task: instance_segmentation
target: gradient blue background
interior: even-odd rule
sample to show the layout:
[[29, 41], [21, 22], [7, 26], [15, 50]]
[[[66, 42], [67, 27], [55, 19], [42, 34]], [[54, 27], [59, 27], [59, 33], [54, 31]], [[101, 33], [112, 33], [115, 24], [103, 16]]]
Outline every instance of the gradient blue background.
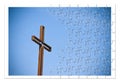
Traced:
[[[31, 36], [34, 35], [38, 37], [39, 37], [39, 30], [40, 25], [44, 25], [45, 27], [45, 42], [52, 47], [52, 52], [47, 52], [49, 51], [44, 50], [44, 62], [43, 75], [111, 75], [111, 8], [107, 7], [97, 8], [92, 7], [90, 8], [27, 8], [19, 7], [21, 8], [14, 7], [10, 7], [9, 10], [9, 75], [37, 75], [38, 54], [38, 50], [39, 46], [31, 40]], [[78, 49], [78, 50], [83, 49], [86, 51], [87, 48], [92, 48], [89, 53], [85, 52], [80, 52], [77, 56], [76, 52], [77, 53], [74, 49]], [[103, 55], [100, 51], [98, 55], [91, 51], [93, 51], [97, 49], [100, 50], [107, 49], [107, 53]], [[96, 34], [94, 31], [98, 28], [100, 32], [104, 32], [105, 30], [105, 34], [95, 36]], [[103, 40], [107, 39], [107, 43], [100, 42], [96, 44], [94, 44], [96, 39], [99, 40], [103, 39]], [[91, 45], [84, 45], [85, 41], [89, 38], [94, 41], [90, 41]], [[76, 32], [71, 33], [72, 29], [73, 30], [79, 31], [78, 30], [84, 31], [76, 36]], [[91, 18], [89, 20], [89, 26], [86, 26], [86, 22], [87, 18]], [[77, 58], [82, 58], [85, 60], [78, 62], [73, 62], [79, 59]], [[89, 57], [91, 62], [87, 63], [85, 61], [87, 60], [86, 57]], [[88, 29], [90, 32], [89, 36], [85, 35], [87, 31]], [[106, 24], [104, 23], [99, 24], [100, 22], [105, 20]], [[83, 40], [82, 42], [76, 40], [81, 40], [82, 38]], [[70, 42], [70, 39], [75, 41]], [[67, 62], [68, 59], [72, 59], [70, 62], [70, 60]], [[95, 60], [99, 61], [96, 64]], [[105, 61], [104, 63], [102, 60], [103, 58]], [[88, 69], [87, 71], [83, 69]], [[96, 26], [96, 23], [99, 25]], [[99, 71], [95, 70], [99, 69]], [[81, 47], [80, 49], [77, 48]], [[88, 56], [91, 55], [91, 57]], [[87, 68], [90, 67], [89, 69]], [[76, 42], [77, 41], [77, 45]]]

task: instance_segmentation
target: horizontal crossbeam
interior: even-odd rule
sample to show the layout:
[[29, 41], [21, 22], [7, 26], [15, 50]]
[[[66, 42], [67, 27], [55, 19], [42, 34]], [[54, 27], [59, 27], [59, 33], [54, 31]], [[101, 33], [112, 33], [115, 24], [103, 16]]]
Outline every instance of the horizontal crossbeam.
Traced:
[[32, 40], [38, 44], [38, 45], [43, 46], [46, 50], [51, 51], [51, 47], [45, 43], [43, 42], [35, 36], [32, 36]]

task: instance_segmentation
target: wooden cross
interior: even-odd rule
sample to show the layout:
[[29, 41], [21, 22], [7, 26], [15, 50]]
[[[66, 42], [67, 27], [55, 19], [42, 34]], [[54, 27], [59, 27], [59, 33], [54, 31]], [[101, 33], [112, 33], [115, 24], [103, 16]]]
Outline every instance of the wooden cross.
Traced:
[[38, 39], [37, 37], [33, 36], [32, 35], [32, 40], [39, 45], [39, 51], [38, 64], [38, 75], [42, 75], [43, 69], [43, 58], [44, 52], [44, 48], [50, 52], [51, 51], [51, 47], [45, 43], [44, 42], [44, 28], [45, 30], [44, 26], [40, 26], [40, 38]]

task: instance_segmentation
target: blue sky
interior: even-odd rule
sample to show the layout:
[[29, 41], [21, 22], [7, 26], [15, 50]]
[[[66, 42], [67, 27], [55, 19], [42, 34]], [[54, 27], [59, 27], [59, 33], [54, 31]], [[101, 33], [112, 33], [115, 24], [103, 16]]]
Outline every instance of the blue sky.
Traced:
[[[40, 24], [45, 26], [45, 43], [46, 43], [52, 47], [52, 52], [47, 52], [49, 51], [44, 50], [44, 58], [43, 71], [43, 75], [110, 75], [111, 73], [111, 8], [108, 7], [104, 8], [93, 8], [95, 7], [87, 8], [47, 8], [49, 7], [44, 8], [26, 7], [27, 8], [21, 7], [9, 7], [9, 60], [9, 75], [37, 75], [38, 53], [39, 46], [31, 40], [31, 36], [34, 35], [38, 37], [39, 37]], [[90, 45], [85, 45], [85, 41], [90, 38]], [[84, 60], [80, 62], [75, 63], [73, 63], [79, 59], [77, 58], [83, 58]], [[86, 64], [85, 59], [90, 56], [90, 62]], [[101, 50], [96, 56], [94, 50], [98, 50], [96, 49]], [[95, 29], [99, 31], [104, 33], [98, 33], [96, 37]], [[95, 69], [88, 69], [88, 71], [82, 69], [88, 68], [89, 66]], [[89, 48], [92, 48], [88, 54], [87, 54], [86, 50]], [[102, 54], [102, 49], [106, 49], [106, 53]], [[87, 26], [87, 21], [85, 20], [89, 20], [89, 26]], [[77, 56], [77, 52], [74, 50], [79, 50], [79, 54]], [[80, 49], [84, 49], [85, 52], [81, 52]], [[98, 60], [98, 63], [96, 63], [92, 60]], [[89, 35], [86, 35], [88, 30], [89, 31], [90, 31]], [[105, 43], [100, 41], [99, 40], [105, 40]], [[96, 69], [99, 69], [99, 71], [95, 72]], [[103, 68], [105, 69], [104, 73], [102, 69]], [[97, 44], [94, 42], [98, 40]], [[80, 66], [81, 70], [78, 68]], [[106, 62], [103, 61], [106, 60]], [[76, 32], [79, 31], [78, 33]], [[94, 63], [91, 62], [93, 61]]]
[[[50, 66], [51, 64], [56, 63], [57, 63], [56, 60], [57, 60], [55, 57], [57, 57], [58, 50], [63, 46], [65, 37], [64, 32], [64, 26], [60, 25], [60, 24], [57, 19], [48, 13], [45, 8], [9, 8], [9, 74], [14, 75], [36, 75], [37, 73], [38, 55], [38, 48], [40, 47], [31, 40], [31, 36], [34, 35], [38, 37], [39, 37], [40, 24], [45, 26], [45, 42], [52, 47], [52, 52], [47, 52], [49, 51], [44, 50], [44, 67], [48, 67], [48, 68], [44, 68], [45, 72]], [[63, 40], [60, 39], [62, 38]], [[53, 58], [54, 56], [54, 59]], [[54, 65], [53, 66], [54, 68]]]

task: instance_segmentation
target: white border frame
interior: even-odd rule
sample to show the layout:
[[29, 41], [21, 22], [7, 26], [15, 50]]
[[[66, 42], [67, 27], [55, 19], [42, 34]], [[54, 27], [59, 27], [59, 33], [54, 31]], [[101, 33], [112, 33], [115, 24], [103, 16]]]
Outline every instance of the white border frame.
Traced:
[[[5, 5], [4, 8], [4, 16], [5, 14], [4, 19], [4, 42], [5, 40], [4, 47], [5, 47], [4, 50], [5, 57], [4, 58], [4, 63], [5, 65], [4, 70], [5, 78], [6, 78], [10, 79], [8, 78], [17, 79], [15, 78], [24, 79], [40, 79], [38, 78], [45, 79], [115, 79], [116, 77], [116, 5], [104, 4], [106, 5], [102, 4], [98, 5], [90, 4], [71, 4], [73, 5], [69, 4], [61, 4], [63, 5], [59, 4], [51, 5], [47, 6], [43, 5], [39, 6], [38, 5], [30, 6], [29, 5], [23, 6], [16, 5], [12, 6], [9, 4], [7, 5]], [[113, 41], [113, 43], [111, 45], [111, 60], [113, 60], [113, 63], [111, 63], [112, 67], [111, 70], [112, 68], [111, 72], [111, 76], [9, 76], [8, 73], [8, 52], [9, 54], [8, 48], [9, 50], [8, 43], [9, 43], [8, 38], [8, 34], [9, 36], [8, 31], [9, 33], [8, 29], [9, 25], [8, 27], [8, 7], [107, 7], [105, 6], [110, 7], [111, 7], [111, 17], [112, 15], [111, 20], [112, 18], [111, 22], [113, 23], [113, 26], [111, 26], [112, 31], [111, 32], [111, 41]]]

